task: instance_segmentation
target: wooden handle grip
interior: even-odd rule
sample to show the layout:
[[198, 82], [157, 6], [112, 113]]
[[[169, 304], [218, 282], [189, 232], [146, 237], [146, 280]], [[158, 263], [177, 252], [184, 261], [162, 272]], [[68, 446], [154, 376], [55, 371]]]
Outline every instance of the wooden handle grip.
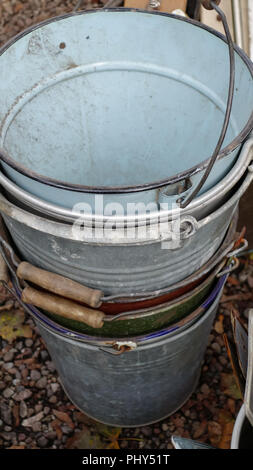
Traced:
[[78, 321], [86, 324], [93, 328], [101, 328], [103, 325], [104, 313], [97, 310], [93, 310], [83, 306], [79, 305], [71, 300], [65, 299], [53, 294], [41, 292], [31, 287], [26, 287], [22, 293], [22, 301], [25, 303], [30, 304], [48, 311], [54, 314], [62, 316], [69, 319]]
[[[201, 2], [205, 9], [206, 8], [207, 10], [211, 10], [214, 8], [211, 5], [210, 1], [212, 0], [201, 0]], [[221, 2], [221, 0], [213, 0], [216, 5], [219, 5]]]
[[4, 282], [8, 283], [9, 279], [9, 273], [8, 268], [3, 258], [1, 252], [0, 254], [0, 281], [4, 281]]
[[94, 308], [98, 308], [101, 304], [101, 297], [103, 296], [103, 292], [99, 290], [95, 290], [84, 286], [76, 282], [57, 274], [52, 273], [48, 271], [40, 269], [26, 262], [21, 262], [17, 270], [17, 274], [19, 278], [29, 281], [51, 292], [78, 302], [82, 302]]

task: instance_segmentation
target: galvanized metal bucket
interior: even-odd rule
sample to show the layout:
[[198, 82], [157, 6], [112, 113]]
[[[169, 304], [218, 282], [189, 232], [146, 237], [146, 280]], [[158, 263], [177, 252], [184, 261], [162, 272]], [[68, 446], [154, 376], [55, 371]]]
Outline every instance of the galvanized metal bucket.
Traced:
[[[227, 106], [227, 97], [229, 81], [229, 56], [225, 37], [197, 22], [173, 15], [124, 9], [73, 14], [49, 20], [24, 32], [9, 42], [0, 52], [0, 80], [2, 92], [0, 98], [0, 141], [2, 164], [7, 176], [23, 189], [46, 201], [68, 208], [83, 200], [95, 209], [95, 194], [104, 194], [104, 203], [119, 202], [125, 207], [127, 202], [156, 202], [161, 196], [172, 202], [194, 190], [202, 177], [219, 136]], [[252, 129], [253, 122], [252, 107], [253, 93], [252, 64], [243, 52], [235, 46], [235, 91], [231, 118], [223, 148], [212, 172], [201, 191], [206, 191], [219, 182], [234, 165], [241, 145]]]
[[[162, 335], [152, 333], [140, 339], [129, 338], [123, 342], [91, 337], [67, 329], [53, 322], [33, 307], [27, 305], [27, 309], [34, 318], [58, 371], [63, 388], [73, 403], [82, 411], [93, 418], [104, 423], [115, 426], [131, 427], [144, 425], [158, 421], [173, 413], [183, 405], [193, 392], [199, 379], [201, 365], [213, 320], [218, 307], [221, 291], [214, 302], [202, 317], [194, 324], [180, 333], [172, 332]], [[120, 354], [124, 347], [131, 350]], [[120, 349], [118, 353], [112, 346]]]
[[[228, 273], [223, 274], [211, 296], [204, 303], [197, 316], [188, 320], [186, 324], [170, 326], [162, 330], [141, 336], [124, 338], [111, 338], [91, 336], [69, 329], [57, 323], [33, 306], [25, 304], [21, 301], [21, 289], [15, 273], [15, 259], [11, 256], [9, 267], [14, 288], [14, 294], [25, 309], [34, 319], [46, 343], [58, 370], [64, 389], [74, 403], [83, 411], [90, 414], [94, 418], [112, 425], [137, 426], [160, 420], [180, 407], [192, 392], [198, 379], [201, 363], [211, 326]], [[6, 280], [4, 275], [0, 280]]]
[[250, 424], [246, 416], [244, 404], [241, 408], [236, 420], [233, 432], [231, 444], [231, 449], [253, 449], [253, 428]]
[[[253, 138], [251, 135], [244, 144], [236, 162], [228, 174], [218, 183], [210, 189], [194, 199], [187, 208], [180, 210], [180, 216], [189, 215], [198, 219], [208, 215], [220, 206], [231, 193], [233, 188], [244, 174], [253, 159]], [[29, 192], [23, 190], [5, 175], [0, 170], [0, 183], [4, 189], [7, 199], [29, 211], [34, 211], [38, 214], [58, 220], [74, 223], [80, 216], [80, 211], [72, 209], [72, 210], [46, 202], [45, 200], [40, 199]], [[134, 216], [128, 213], [122, 217], [119, 213], [116, 217], [99, 213], [94, 214], [81, 212], [84, 223], [89, 224], [92, 220], [101, 223], [108, 223], [109, 220], [116, 221], [118, 225], [126, 223], [131, 224], [131, 218], [134, 222], [143, 223], [148, 219], [152, 220], [158, 218], [162, 219], [168, 217], [173, 217], [176, 211], [175, 206], [171, 209], [169, 204], [167, 208], [160, 203], [165, 203], [168, 199], [163, 189], [161, 190], [157, 202], [147, 214], [143, 213], [141, 209]]]
[[169, 235], [167, 224], [163, 240], [161, 236], [162, 228], [161, 224], [154, 225], [155, 231], [152, 226], [139, 233], [138, 239], [129, 239], [124, 229], [113, 231], [104, 229], [101, 238], [95, 237], [93, 232], [85, 229], [80, 233], [75, 233], [71, 225], [56, 222], [42, 218], [19, 208], [8, 201], [0, 194], [0, 211], [18, 249], [24, 259], [37, 266], [52, 272], [64, 275], [67, 273], [68, 277], [92, 288], [101, 288], [105, 294], [125, 295], [160, 290], [188, 277], [206, 263], [221, 245], [240, 198], [251, 182], [253, 175], [250, 167], [234, 194], [228, 201], [212, 214], [199, 221], [194, 221], [190, 229], [181, 240], [176, 249], [170, 249], [170, 242], [164, 246], [160, 244], [166, 242]]

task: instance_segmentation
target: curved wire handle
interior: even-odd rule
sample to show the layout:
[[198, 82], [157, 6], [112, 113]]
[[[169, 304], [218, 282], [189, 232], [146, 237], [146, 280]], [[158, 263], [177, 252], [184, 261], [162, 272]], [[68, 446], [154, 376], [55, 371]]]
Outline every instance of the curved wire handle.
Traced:
[[228, 95], [226, 112], [222, 129], [219, 139], [214, 152], [211, 158], [204, 174], [202, 178], [196, 187], [189, 196], [185, 198], [183, 197], [178, 200], [181, 208], [186, 208], [198, 193], [203, 186], [207, 179], [216, 161], [225, 138], [229, 124], [231, 113], [233, 101], [235, 84], [235, 57], [233, 41], [230, 32], [225, 13], [219, 7], [215, 1], [202, 0], [203, 6], [208, 9], [214, 9], [218, 13], [221, 18], [226, 35], [227, 40], [229, 48], [230, 68], [230, 76], [229, 91]]

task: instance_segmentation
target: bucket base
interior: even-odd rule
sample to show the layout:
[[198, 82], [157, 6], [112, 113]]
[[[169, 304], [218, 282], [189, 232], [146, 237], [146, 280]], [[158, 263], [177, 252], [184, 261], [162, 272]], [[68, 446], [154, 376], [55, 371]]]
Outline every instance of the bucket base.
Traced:
[[58, 372], [65, 392], [75, 406], [92, 418], [98, 421], [111, 426], [124, 427], [140, 427], [160, 421], [174, 413], [183, 406], [195, 389], [198, 381], [210, 331], [218, 306], [222, 289], [214, 303], [199, 320], [181, 333], [140, 344], [133, 350], [120, 355], [109, 354], [97, 345], [89, 343], [80, 342], [60, 335], [48, 329], [47, 325], [36, 321], [37, 325]]
[[192, 391], [188, 394], [186, 399], [173, 411], [166, 415], [158, 419], [140, 424], [133, 425], [132, 423], [131, 425], [125, 424], [114, 424], [104, 421], [99, 420], [93, 416], [82, 410], [74, 401], [66, 390], [60, 378], [58, 379], [66, 395], [71, 402], [80, 412], [84, 414], [89, 418], [99, 423], [109, 426], [113, 427], [128, 428], [137, 428], [152, 425], [156, 423], [160, 422], [171, 416], [181, 409], [187, 402], [190, 398], [194, 392], [197, 387], [200, 378], [201, 372], [200, 372], [194, 384]]

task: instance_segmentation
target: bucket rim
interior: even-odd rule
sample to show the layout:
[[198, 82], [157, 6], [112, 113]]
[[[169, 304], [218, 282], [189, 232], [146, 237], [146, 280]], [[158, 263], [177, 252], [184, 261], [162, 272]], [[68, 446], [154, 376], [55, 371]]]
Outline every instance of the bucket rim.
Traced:
[[[211, 157], [189, 169], [165, 179], [153, 182], [136, 185], [118, 186], [93, 186], [70, 183], [47, 177], [27, 168], [23, 165], [15, 161], [4, 149], [0, 148], [0, 160], [1, 160], [19, 173], [42, 184], [60, 189], [77, 192], [101, 194], [117, 194], [132, 193], [156, 189], [179, 182], [181, 180], [197, 174], [202, 171], [207, 167]], [[130, 12], [144, 14], [157, 15], [185, 22], [198, 27], [206, 31], [227, 43], [227, 39], [224, 35], [212, 28], [195, 20], [172, 14], [163, 12], [149, 11], [140, 9], [128, 8], [108, 8], [106, 9], [96, 9], [74, 12], [50, 18], [26, 29], [12, 38], [0, 48], [0, 57], [16, 42], [32, 32], [46, 25], [72, 17], [80, 16], [88, 14], [128, 13]], [[248, 121], [243, 129], [234, 140], [223, 149], [219, 154], [217, 160], [223, 158], [234, 151], [239, 145], [243, 143], [253, 128], [253, 111]], [[253, 63], [244, 51], [234, 44], [234, 50], [246, 65], [253, 79]]]
[[[200, 196], [198, 196], [191, 202], [187, 208], [181, 209], [169, 209], [162, 212], [158, 209], [150, 214], [138, 214], [139, 217], [126, 215], [120, 216], [104, 216], [104, 214], [82, 214], [82, 220], [85, 225], [100, 224], [117, 222], [118, 227], [122, 226], [127, 223], [129, 226], [138, 220], [138, 226], [147, 223], [148, 219], [152, 223], [157, 217], [160, 221], [167, 220], [174, 215], [188, 215], [186, 214], [194, 215], [198, 210], [207, 208], [214, 202], [232, 190], [241, 178], [251, 163], [253, 156], [253, 133], [245, 142], [233, 167], [225, 177], [217, 184]], [[73, 223], [80, 217], [80, 213], [75, 213], [74, 211], [46, 201], [22, 189], [3, 173], [3, 171], [0, 171], [0, 183], [6, 191], [7, 198], [10, 193], [13, 197], [12, 202], [18, 206], [21, 202], [25, 209], [32, 212], [36, 211], [44, 217], [52, 217], [53, 220], [65, 223]]]
[[129, 311], [120, 312], [119, 314], [106, 314], [106, 318], [113, 318], [115, 322], [129, 320], [129, 321], [136, 320], [140, 318], [144, 318], [149, 317], [156, 314], [162, 313], [167, 310], [172, 308], [176, 308], [180, 306], [184, 303], [189, 301], [195, 296], [201, 292], [209, 285], [214, 281], [217, 275], [221, 269], [224, 269], [224, 262], [223, 260], [212, 270], [211, 270], [205, 278], [201, 280], [200, 284], [193, 288], [189, 291], [172, 300], [166, 301], [154, 306], [141, 308]]
[[[30, 229], [58, 237], [76, 241], [80, 241], [89, 245], [94, 245], [98, 244], [116, 246], [129, 246], [139, 244], [140, 240], [124, 238], [120, 239], [119, 237], [111, 238], [106, 236], [105, 232], [101, 238], [87, 237], [86, 238], [85, 233], [73, 233], [73, 228], [71, 224], [55, 221], [41, 216], [19, 207], [11, 202], [0, 193], [0, 213], [8, 218], [13, 219], [17, 222], [29, 227]], [[190, 237], [194, 235], [199, 230], [213, 222], [216, 219], [222, 216], [228, 210], [232, 210], [233, 214], [236, 210], [239, 200], [248, 188], [253, 178], [253, 168], [249, 168], [245, 173], [241, 179], [239, 184], [239, 188], [229, 197], [230, 198], [210, 214], [203, 217], [203, 219], [196, 221], [196, 229], [191, 232]], [[148, 234], [141, 242], [142, 244], [161, 243], [161, 237], [151, 233], [149, 237]], [[158, 229], [160, 226], [158, 222]]]
[[[199, 314], [195, 321], [189, 323], [188, 328], [186, 325], [178, 331], [172, 325], [168, 332], [166, 332], [166, 328], [157, 332], [146, 334], [144, 335], [114, 338], [93, 336], [73, 330], [61, 324], [50, 318], [40, 309], [32, 305], [28, 305], [26, 310], [34, 320], [37, 324], [38, 323], [46, 330], [57, 337], [62, 337], [69, 342], [77, 342], [84, 345], [88, 348], [93, 349], [101, 349], [106, 353], [105, 348], [107, 347], [112, 348], [113, 345], [118, 342], [132, 342], [136, 344], [136, 348], [128, 352], [133, 352], [137, 349], [148, 349], [155, 344], [163, 345], [168, 342], [173, 342], [179, 340], [185, 335], [190, 333], [199, 327], [210, 315], [218, 306], [227, 277], [227, 275], [225, 275], [218, 280], [209, 297], [210, 303], [208, 307], [201, 312]], [[12, 279], [16, 294], [20, 296], [20, 292], [13, 279]]]

